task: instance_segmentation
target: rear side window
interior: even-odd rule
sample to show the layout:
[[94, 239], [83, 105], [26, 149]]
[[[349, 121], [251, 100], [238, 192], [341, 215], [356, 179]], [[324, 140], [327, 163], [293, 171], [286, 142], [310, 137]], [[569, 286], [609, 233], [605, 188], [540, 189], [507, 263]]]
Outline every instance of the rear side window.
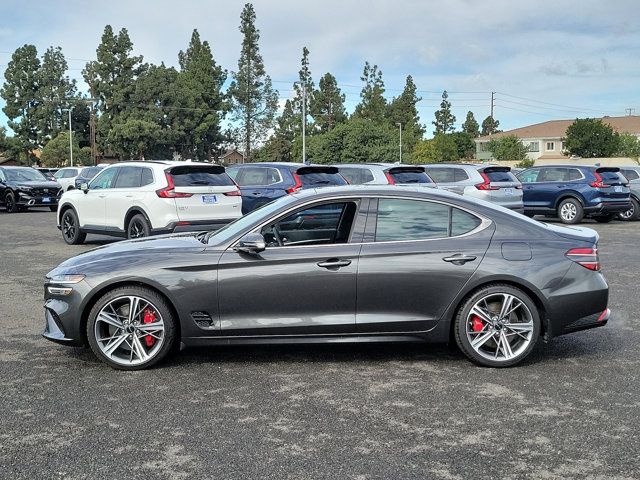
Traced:
[[282, 179], [278, 169], [271, 167], [243, 167], [231, 172], [239, 186], [266, 186], [278, 183], [282, 181]]
[[119, 171], [114, 188], [136, 188], [141, 186], [141, 173], [142, 169], [139, 167], [127, 166], [123, 166], [125, 167], [120, 167]]
[[346, 185], [347, 181], [338, 173], [329, 173], [309, 171], [305, 171], [302, 169], [297, 172], [303, 187], [311, 188], [335, 185]]
[[486, 175], [490, 182], [518, 182], [517, 178], [511, 172], [507, 170], [500, 170], [486, 169], [482, 172]]
[[356, 185], [367, 183], [374, 180], [374, 176], [370, 170], [366, 168], [339, 167], [340, 174], [351, 184]]
[[431, 239], [462, 235], [472, 231], [481, 224], [481, 219], [472, 214], [457, 208], [447, 205], [433, 202], [416, 200], [386, 199], [379, 199], [375, 242]]
[[451, 183], [455, 182], [455, 173], [453, 168], [426, 168], [427, 174], [437, 183]]
[[154, 180], [152, 170], [149, 168], [142, 167], [142, 175], [141, 186], [145, 186], [151, 184]]
[[621, 172], [629, 181], [638, 179], [640, 176], [635, 170], [627, 169], [623, 169], [625, 170], [621, 170]]
[[391, 169], [388, 173], [393, 179], [395, 183], [399, 184], [422, 183], [432, 183], [428, 175], [422, 171], [416, 171], [395, 169]]
[[579, 170], [575, 168], [572, 168], [568, 170], [568, 180], [572, 181], [575, 180], [579, 180], [583, 178], [583, 176]]
[[223, 167], [217, 166], [185, 166], [172, 167], [169, 171], [173, 179], [174, 185], [177, 187], [202, 186], [227, 186], [234, 185], [233, 180], [226, 173]]
[[469, 178], [468, 174], [466, 173], [464, 169], [460, 168], [455, 168], [454, 171], [454, 176], [455, 182], [458, 182], [468, 180]]

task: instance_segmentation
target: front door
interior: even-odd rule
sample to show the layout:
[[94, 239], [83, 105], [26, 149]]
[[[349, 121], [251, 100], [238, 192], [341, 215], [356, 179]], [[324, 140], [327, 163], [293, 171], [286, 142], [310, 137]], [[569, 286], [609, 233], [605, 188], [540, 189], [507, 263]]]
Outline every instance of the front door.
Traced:
[[75, 206], [81, 227], [85, 229], [94, 229], [101, 230], [105, 228], [106, 203], [106, 197], [108, 192], [114, 185], [118, 169], [114, 167], [105, 169], [90, 182], [89, 189], [79, 201], [75, 202]]
[[260, 229], [267, 243], [267, 249], [257, 254], [248, 254], [229, 249], [220, 258], [218, 273], [218, 288], [219, 310], [222, 332], [228, 335], [283, 335], [337, 333], [353, 332], [355, 325], [356, 297], [356, 278], [360, 245], [354, 226], [363, 214], [358, 212], [360, 201], [346, 200], [313, 204], [285, 214]]
[[363, 244], [358, 269], [357, 304], [357, 320], [358, 332], [398, 332], [425, 331], [433, 328], [479, 265], [488, 247], [495, 228], [490, 222], [464, 210], [442, 203], [412, 199], [382, 198], [378, 200], [377, 215], [370, 214], [367, 224], [368, 241]]

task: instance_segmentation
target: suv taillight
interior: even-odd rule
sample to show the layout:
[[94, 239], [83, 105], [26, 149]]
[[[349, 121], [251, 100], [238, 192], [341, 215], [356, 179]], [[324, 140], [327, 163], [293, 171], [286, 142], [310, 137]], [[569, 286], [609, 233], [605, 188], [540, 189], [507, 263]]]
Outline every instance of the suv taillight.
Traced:
[[499, 187], [495, 186], [491, 186], [491, 182], [487, 175], [485, 173], [481, 172], [480, 173], [484, 181], [483, 183], [476, 184], [475, 187], [480, 190], [499, 190]]
[[600, 174], [596, 172], [594, 172], [594, 176], [597, 177], [595, 181], [590, 183], [589, 185], [594, 188], [604, 188], [606, 187]]
[[389, 185], [395, 185], [395, 181], [393, 177], [389, 172], [386, 172], [384, 173]]
[[287, 189], [286, 188], [286, 193], [291, 194], [297, 191], [302, 188], [302, 183], [300, 178], [298, 174], [294, 173], [293, 172], [293, 177], [295, 182], [294, 186]]
[[194, 194], [190, 193], [175, 192], [175, 187], [173, 179], [169, 172], [165, 172], [165, 176], [167, 180], [168, 186], [156, 191], [157, 196], [161, 198], [185, 198], [190, 197]]
[[599, 260], [598, 252], [596, 247], [591, 248], [574, 248], [566, 252], [566, 256], [571, 260], [590, 270], [599, 271], [601, 266]]

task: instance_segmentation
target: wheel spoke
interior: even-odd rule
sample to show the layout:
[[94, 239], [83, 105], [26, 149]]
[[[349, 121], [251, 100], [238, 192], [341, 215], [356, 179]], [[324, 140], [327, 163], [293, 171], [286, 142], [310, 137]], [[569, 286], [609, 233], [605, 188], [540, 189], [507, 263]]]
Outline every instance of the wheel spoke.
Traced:
[[138, 330], [147, 334], [151, 334], [153, 332], [164, 331], [164, 323], [159, 321], [156, 321], [156, 322], [138, 325], [137, 328]]
[[138, 316], [137, 315], [139, 309], [140, 299], [137, 297], [129, 297], [129, 302], [130, 302], [129, 306], [128, 321], [129, 323], [133, 323], [134, 319]]
[[487, 332], [483, 335], [475, 338], [471, 343], [472, 347], [476, 349], [478, 349], [483, 345], [492, 337], [493, 337], [494, 333], [493, 331], [488, 331], [490, 332]]
[[111, 325], [117, 328], [122, 329], [124, 326], [122, 322], [116, 317], [114, 317], [106, 312], [102, 311], [99, 315], [97, 319], [98, 320]]
[[514, 332], [531, 332], [533, 329], [533, 322], [512, 322], [510, 323], [505, 323], [504, 326]]
[[503, 330], [500, 335], [502, 343], [503, 351], [504, 355], [506, 359], [509, 359], [513, 357], [513, 352], [511, 348], [511, 346], [508, 339], [505, 334]]
[[113, 354], [122, 343], [127, 339], [127, 335], [121, 335], [119, 338], [113, 341], [107, 346], [103, 350], [106, 355], [110, 357], [112, 357]]
[[512, 295], [508, 294], [503, 294], [503, 300], [502, 304], [498, 318], [503, 321], [508, 318], [511, 313], [520, 306], [520, 302]]
[[493, 323], [491, 317], [490, 313], [489, 313], [476, 304], [471, 310], [470, 314], [478, 316], [478, 317], [486, 323], [491, 324]]
[[142, 362], [146, 361], [149, 357], [144, 348], [138, 337], [134, 335], [132, 339], [132, 350], [134, 350], [136, 355]]

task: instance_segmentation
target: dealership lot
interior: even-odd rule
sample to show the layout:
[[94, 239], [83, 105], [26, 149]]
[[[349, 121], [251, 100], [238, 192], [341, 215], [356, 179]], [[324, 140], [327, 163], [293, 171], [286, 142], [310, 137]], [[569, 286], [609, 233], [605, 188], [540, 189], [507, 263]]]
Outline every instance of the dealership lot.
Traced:
[[558, 338], [540, 346], [522, 367], [502, 370], [476, 368], [459, 353], [444, 346], [408, 345], [364, 345], [240, 347], [185, 351], [153, 370], [131, 373], [114, 371], [97, 361], [89, 351], [58, 346], [42, 340], [42, 276], [67, 257], [114, 240], [90, 235], [85, 246], [68, 246], [62, 241], [51, 212], [34, 211], [10, 215], [0, 212], [0, 470], [7, 478], [96, 478], [126, 476], [137, 478], [206, 478], [210, 477], [277, 478], [515, 478], [584, 477], [637, 478], [640, 375], [637, 276], [640, 253], [636, 247], [640, 225], [615, 222], [608, 224], [584, 223], [600, 232], [601, 257], [611, 288], [612, 319], [607, 327]]

